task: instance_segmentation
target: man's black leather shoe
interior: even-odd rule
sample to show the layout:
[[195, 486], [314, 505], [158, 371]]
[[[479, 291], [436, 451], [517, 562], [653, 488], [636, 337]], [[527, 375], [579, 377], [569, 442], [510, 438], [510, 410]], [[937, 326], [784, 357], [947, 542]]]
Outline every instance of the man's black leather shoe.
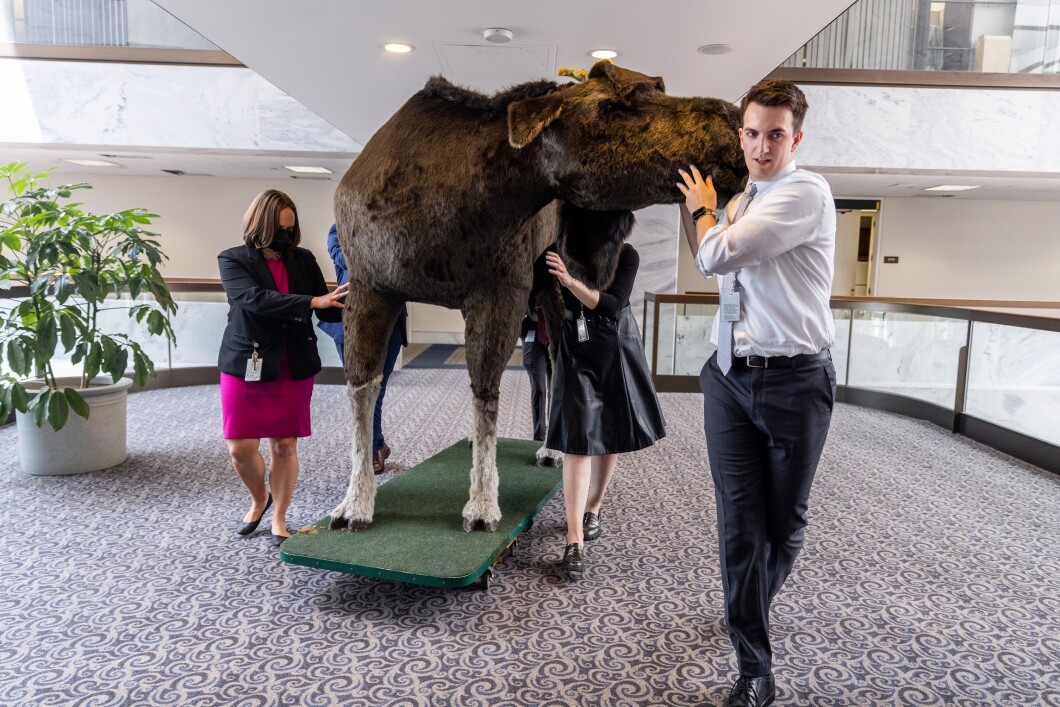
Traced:
[[583, 537], [585, 541], [591, 541], [597, 539], [600, 535], [600, 523], [598, 514], [590, 512], [586, 512], [583, 517]]
[[563, 560], [563, 569], [570, 579], [571, 575], [580, 576], [584, 568], [584, 562], [582, 550], [582, 546], [579, 542], [566, 545]]
[[775, 698], [775, 686], [774, 677], [772, 673], [765, 676], [757, 677], [746, 677], [742, 676], [738, 679], [725, 703], [725, 707], [767, 707], [774, 704]]
[[269, 493], [267, 503], [258, 518], [250, 522], [246, 522], [240, 521], [237, 526], [236, 533], [238, 535], [245, 536], [251, 534], [256, 530], [266, 511], [268, 510], [272, 503], [272, 497]]

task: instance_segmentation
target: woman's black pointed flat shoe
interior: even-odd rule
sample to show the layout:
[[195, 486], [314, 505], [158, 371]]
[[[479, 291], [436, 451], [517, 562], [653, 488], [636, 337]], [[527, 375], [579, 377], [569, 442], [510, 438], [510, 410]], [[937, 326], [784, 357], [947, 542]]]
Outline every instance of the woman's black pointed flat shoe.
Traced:
[[272, 497], [269, 493], [267, 502], [259, 517], [253, 521], [247, 522], [240, 521], [237, 526], [236, 533], [237, 535], [244, 536], [251, 534], [256, 530], [265, 514], [271, 505], [272, 503]]
[[292, 536], [286, 536], [275, 534], [271, 534], [271, 544], [276, 547], [279, 547], [283, 542]]

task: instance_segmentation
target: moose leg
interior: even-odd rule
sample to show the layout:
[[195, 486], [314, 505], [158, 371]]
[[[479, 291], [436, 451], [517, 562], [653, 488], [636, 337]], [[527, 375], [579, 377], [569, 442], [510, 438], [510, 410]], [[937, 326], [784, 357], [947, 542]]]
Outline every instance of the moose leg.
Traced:
[[514, 349], [521, 315], [528, 293], [522, 289], [504, 292], [491, 292], [474, 302], [465, 304], [467, 362], [473, 396], [472, 409], [472, 462], [469, 500], [463, 510], [463, 529], [469, 533], [480, 523], [487, 532], [495, 532], [501, 518], [498, 502], [498, 474], [496, 464], [497, 413], [501, 374]]
[[400, 310], [400, 305], [356, 282], [351, 282], [344, 313], [344, 328], [345, 340], [344, 361], [348, 395], [351, 403], [353, 428], [351, 455], [351, 475], [345, 498], [330, 512], [332, 529], [347, 528], [354, 531], [367, 528], [373, 519], [376, 484], [372, 467], [372, 430], [374, 409], [380, 386], [387, 344]]

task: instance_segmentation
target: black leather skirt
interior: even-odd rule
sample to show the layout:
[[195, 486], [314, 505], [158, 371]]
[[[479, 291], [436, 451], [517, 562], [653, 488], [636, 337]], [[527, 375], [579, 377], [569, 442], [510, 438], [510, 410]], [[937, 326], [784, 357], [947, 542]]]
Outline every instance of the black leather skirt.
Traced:
[[596, 455], [630, 452], [646, 448], [665, 436], [665, 423], [651, 379], [638, 328], [629, 307], [625, 307], [613, 318], [587, 314], [589, 340], [578, 342], [576, 318], [566, 318], [557, 348], [557, 358], [552, 378], [552, 398], [546, 444], [549, 448], [577, 455]]

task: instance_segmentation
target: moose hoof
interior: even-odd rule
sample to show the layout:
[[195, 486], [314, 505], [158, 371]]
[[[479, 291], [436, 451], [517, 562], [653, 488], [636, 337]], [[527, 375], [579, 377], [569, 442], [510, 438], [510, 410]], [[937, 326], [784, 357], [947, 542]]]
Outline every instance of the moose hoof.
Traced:
[[341, 517], [335, 517], [330, 522], [329, 526], [331, 530], [340, 530], [344, 529], [353, 532], [366, 529], [371, 526], [371, 521], [352, 518], [348, 519]]
[[472, 532], [480, 527], [486, 532], [492, 533], [496, 531], [500, 521], [479, 519], [470, 519], [464, 518], [462, 524], [464, 532], [468, 533]]

